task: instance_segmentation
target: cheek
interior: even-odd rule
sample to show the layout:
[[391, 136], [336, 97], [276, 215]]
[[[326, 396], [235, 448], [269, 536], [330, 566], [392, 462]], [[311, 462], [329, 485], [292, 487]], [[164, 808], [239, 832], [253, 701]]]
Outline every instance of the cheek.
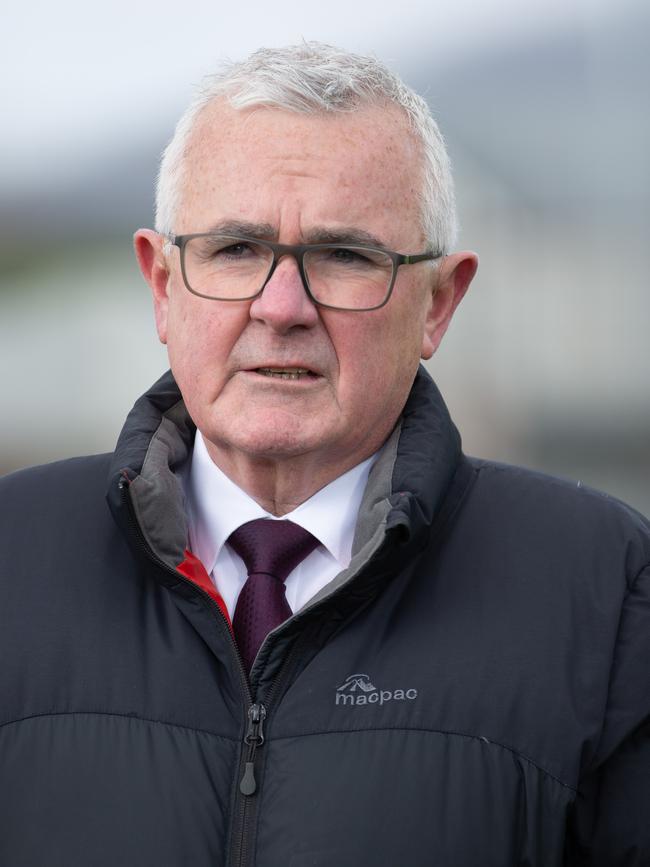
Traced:
[[335, 343], [340, 366], [339, 395], [341, 403], [346, 405], [361, 420], [364, 411], [381, 413], [397, 406], [397, 413], [405, 400], [419, 362], [421, 345], [421, 330], [411, 316], [386, 315], [377, 315], [382, 311], [366, 314], [373, 317], [364, 323], [364, 327], [349, 331], [344, 337]]
[[187, 298], [176, 299], [170, 306], [168, 321], [168, 336], [167, 345], [170, 364], [181, 388], [185, 385], [195, 387], [207, 378], [215, 387], [227, 370], [228, 360], [233, 346], [248, 321], [243, 312], [232, 309], [218, 309], [213, 302], [191, 296]]
[[362, 422], [363, 408], [368, 408], [391, 399], [404, 362], [397, 344], [398, 330], [383, 317], [375, 319], [376, 314], [367, 313], [374, 318], [364, 323], [365, 328], [350, 328], [345, 335], [334, 342], [339, 363], [338, 395], [341, 404], [358, 417], [358, 421]]
[[172, 369], [177, 379], [184, 371], [190, 367], [196, 355], [196, 351], [190, 351], [193, 342], [197, 344], [196, 349], [200, 346], [200, 337], [197, 341], [196, 328], [192, 326], [188, 310], [182, 303], [172, 302], [169, 307], [167, 326], [167, 350]]

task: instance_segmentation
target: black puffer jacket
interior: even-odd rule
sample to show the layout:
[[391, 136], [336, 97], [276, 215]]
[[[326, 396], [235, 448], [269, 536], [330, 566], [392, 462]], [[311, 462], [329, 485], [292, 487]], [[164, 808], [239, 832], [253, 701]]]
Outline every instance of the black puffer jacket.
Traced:
[[175, 472], [185, 460], [194, 434], [171, 376], [164, 377], [131, 412], [114, 455], [78, 459], [14, 474], [0, 483], [3, 513], [0, 579], [0, 863], [4, 867], [245, 867], [362, 867], [368, 865], [471, 867], [650, 864], [650, 531], [643, 518], [606, 496], [529, 472], [462, 458], [458, 437], [432, 381], [421, 371], [397, 430], [371, 474], [361, 511], [351, 566], [263, 644], [248, 687], [226, 622], [213, 600], [175, 570], [187, 541], [181, 487]]

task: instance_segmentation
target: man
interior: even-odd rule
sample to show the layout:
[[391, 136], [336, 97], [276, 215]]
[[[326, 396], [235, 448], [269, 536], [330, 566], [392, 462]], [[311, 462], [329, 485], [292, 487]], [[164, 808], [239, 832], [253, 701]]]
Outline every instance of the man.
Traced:
[[452, 867], [650, 864], [650, 529], [640, 515], [603, 495], [533, 473], [465, 458], [442, 399], [418, 361], [432, 357], [477, 268], [473, 253], [453, 252], [453, 194], [444, 145], [424, 103], [376, 61], [311, 44], [258, 53], [211, 80], [180, 122], [160, 168], [156, 231], [141, 229], [134, 237], [138, 261], [152, 289], [159, 338], [168, 346], [171, 369], [133, 408], [113, 455], [79, 459], [16, 474], [4, 480], [0, 769], [0, 863], [8, 865], [292, 865], [442, 865]]

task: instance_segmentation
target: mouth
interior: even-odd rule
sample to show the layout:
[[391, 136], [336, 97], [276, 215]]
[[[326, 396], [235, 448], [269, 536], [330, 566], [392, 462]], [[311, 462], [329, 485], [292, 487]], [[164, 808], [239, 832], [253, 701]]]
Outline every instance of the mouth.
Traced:
[[316, 373], [308, 369], [300, 367], [262, 367], [258, 368], [254, 368], [252, 372], [266, 377], [287, 380], [302, 380], [319, 378]]

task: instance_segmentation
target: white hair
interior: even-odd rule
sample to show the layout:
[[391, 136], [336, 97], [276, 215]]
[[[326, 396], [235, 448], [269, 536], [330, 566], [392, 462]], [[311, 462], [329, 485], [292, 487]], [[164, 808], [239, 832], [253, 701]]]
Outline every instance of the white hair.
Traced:
[[162, 156], [156, 190], [156, 231], [167, 234], [173, 233], [185, 176], [185, 158], [190, 138], [199, 114], [215, 98], [225, 98], [234, 109], [267, 106], [302, 113], [350, 112], [369, 105], [394, 104], [403, 110], [411, 130], [421, 145], [423, 158], [422, 187], [420, 198], [423, 233], [431, 247], [444, 253], [452, 248], [456, 238], [457, 226], [453, 183], [449, 161], [443, 138], [426, 102], [383, 64], [373, 57], [356, 55], [320, 42], [305, 42], [295, 46], [259, 49], [243, 62], [225, 64], [219, 73], [204, 78], [192, 101], [178, 122], [173, 136]]

